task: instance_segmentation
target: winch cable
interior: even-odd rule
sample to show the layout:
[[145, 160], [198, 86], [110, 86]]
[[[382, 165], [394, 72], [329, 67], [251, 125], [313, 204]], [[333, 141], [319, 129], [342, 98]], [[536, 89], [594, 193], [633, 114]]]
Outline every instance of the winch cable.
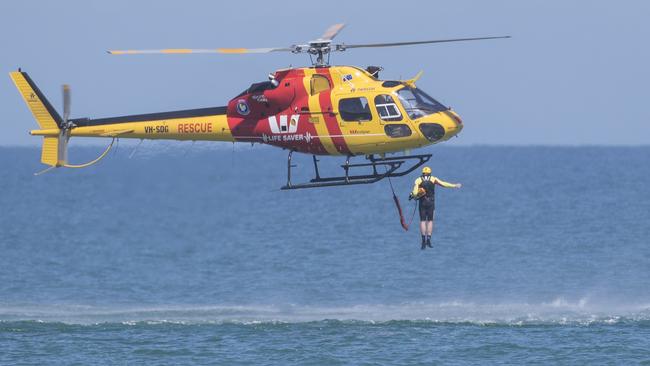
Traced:
[[409, 227], [412, 223], [414, 218], [417, 206], [417, 202], [414, 206], [412, 215], [410, 220], [407, 225], [405, 218], [404, 218], [402, 209], [398, 198], [395, 193], [390, 176], [388, 176], [388, 179], [393, 196], [393, 199], [397, 208], [400, 219], [400, 223], [404, 230], [408, 231]]

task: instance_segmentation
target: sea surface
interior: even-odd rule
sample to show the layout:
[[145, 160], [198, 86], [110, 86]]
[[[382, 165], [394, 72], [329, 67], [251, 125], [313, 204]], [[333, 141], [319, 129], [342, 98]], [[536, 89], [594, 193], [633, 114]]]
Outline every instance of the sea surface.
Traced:
[[[34, 176], [41, 169], [39, 148], [0, 147], [0, 365], [222, 364], [227, 365], [431, 365], [557, 364], [562, 365], [631, 364], [650, 365], [650, 147], [433, 147], [417, 151], [435, 154], [430, 165], [438, 178], [463, 184], [462, 190], [438, 189], [434, 249], [420, 250], [416, 221], [407, 233], [401, 228], [388, 181], [363, 186], [289, 191], [278, 190], [286, 181], [286, 151], [269, 147], [244, 145], [145, 142], [138, 148], [124, 144], [95, 166], [79, 170], [57, 170]], [[414, 205], [406, 199], [417, 174], [392, 180], [408, 221]], [[93, 159], [102, 147], [71, 147], [70, 162]], [[304, 181], [311, 172], [310, 157], [297, 155], [294, 182]], [[322, 158], [324, 173], [333, 172], [341, 158]]]

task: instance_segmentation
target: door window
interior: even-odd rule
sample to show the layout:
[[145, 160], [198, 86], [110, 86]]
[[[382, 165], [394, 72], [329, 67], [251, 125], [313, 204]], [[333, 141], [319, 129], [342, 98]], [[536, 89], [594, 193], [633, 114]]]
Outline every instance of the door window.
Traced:
[[374, 100], [376, 109], [381, 119], [385, 121], [398, 121], [402, 120], [402, 116], [394, 100], [391, 96], [386, 94], [377, 95]]
[[339, 101], [339, 112], [341, 116], [344, 121], [370, 121], [372, 117], [369, 105], [367, 99], [364, 97], [359, 97], [357, 98], [344, 98]]
[[313, 75], [311, 80], [310, 89], [311, 95], [315, 95], [324, 91], [331, 89], [331, 86], [329, 80], [326, 76], [315, 74], [317, 75]]

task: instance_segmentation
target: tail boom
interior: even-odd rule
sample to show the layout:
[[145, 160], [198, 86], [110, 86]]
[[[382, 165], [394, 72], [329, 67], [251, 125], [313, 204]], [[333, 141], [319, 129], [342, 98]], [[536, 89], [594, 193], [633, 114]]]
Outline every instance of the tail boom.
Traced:
[[76, 127], [70, 131], [72, 136], [91, 137], [111, 137], [118, 136], [122, 138], [187, 140], [228, 141], [235, 141], [229, 126], [225, 107], [206, 108], [147, 114], [95, 119], [76, 119], [72, 120]]
[[[63, 120], [26, 72], [20, 70], [8, 73], [40, 128], [29, 131], [31, 135], [43, 137], [41, 162], [52, 167], [72, 167], [67, 162], [67, 142], [70, 137], [97, 137], [155, 139], [222, 141], [234, 142], [235, 140], [231, 132], [226, 114], [226, 107], [217, 107], [125, 116], [94, 119], [83, 118], [77, 119]], [[66, 90], [64, 85], [64, 101], [66, 96]]]

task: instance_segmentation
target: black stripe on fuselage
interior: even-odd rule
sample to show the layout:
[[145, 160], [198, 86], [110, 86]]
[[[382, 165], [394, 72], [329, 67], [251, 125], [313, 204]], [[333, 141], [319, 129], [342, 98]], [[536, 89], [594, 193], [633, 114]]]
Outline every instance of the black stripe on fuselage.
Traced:
[[26, 72], [21, 72], [27, 82], [41, 101], [50, 115], [51, 115], [60, 128], [62, 124], [62, 120], [60, 116], [56, 110], [52, 106], [44, 95], [29, 76]]
[[196, 109], [185, 110], [155, 113], [123, 116], [94, 119], [83, 118], [70, 120], [77, 126], [92, 126], [124, 123], [150, 121], [157, 120], [166, 120], [184, 118], [201, 117], [213, 115], [222, 115], [226, 114], [227, 107], [216, 107]]

